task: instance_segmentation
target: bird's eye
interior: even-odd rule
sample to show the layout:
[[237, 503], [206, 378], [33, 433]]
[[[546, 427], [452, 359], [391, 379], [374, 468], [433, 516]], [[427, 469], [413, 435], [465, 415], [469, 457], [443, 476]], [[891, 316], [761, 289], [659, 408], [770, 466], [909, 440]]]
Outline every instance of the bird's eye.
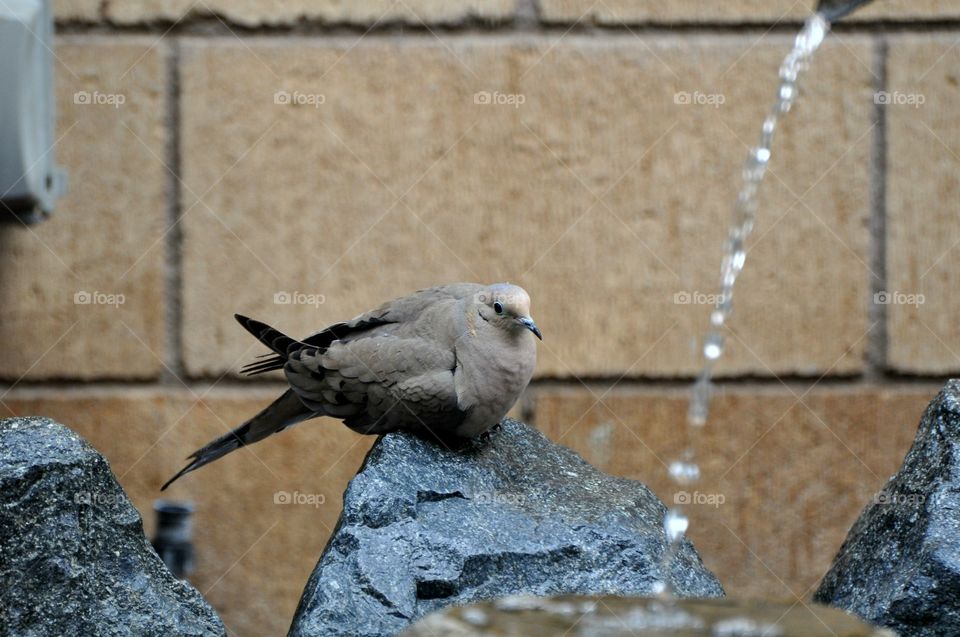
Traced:
[[496, 302], [492, 305], [495, 311], [498, 315], [503, 313], [503, 307], [501, 303], [500, 302]]

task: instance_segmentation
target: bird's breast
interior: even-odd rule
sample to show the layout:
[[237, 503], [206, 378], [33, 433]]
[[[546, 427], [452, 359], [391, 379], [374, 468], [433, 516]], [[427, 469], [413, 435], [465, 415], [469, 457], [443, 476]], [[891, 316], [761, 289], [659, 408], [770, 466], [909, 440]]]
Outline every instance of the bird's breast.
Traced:
[[457, 434], [466, 437], [474, 437], [486, 431], [500, 421], [514, 405], [528, 384], [533, 374], [536, 360], [535, 344], [522, 342], [511, 343], [501, 351], [492, 351], [477, 362], [475, 390], [476, 401], [469, 410], [464, 421], [457, 430]]

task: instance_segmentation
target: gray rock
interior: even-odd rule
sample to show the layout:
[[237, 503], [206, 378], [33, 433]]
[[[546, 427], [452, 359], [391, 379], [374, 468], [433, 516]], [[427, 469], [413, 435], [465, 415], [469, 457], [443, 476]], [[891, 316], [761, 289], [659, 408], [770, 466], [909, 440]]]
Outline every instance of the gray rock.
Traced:
[[[365, 636], [393, 635], [407, 628], [413, 620], [442, 607], [519, 593], [546, 595], [568, 593], [638, 595], [652, 594], [661, 574], [660, 563], [667, 542], [661, 525], [666, 508], [647, 487], [636, 481], [613, 477], [598, 471], [569, 449], [556, 445], [528, 425], [508, 419], [487, 444], [453, 452], [437, 443], [403, 433], [389, 433], [377, 441], [346, 491], [342, 516], [306, 587], [289, 634], [294, 637], [338, 635]], [[680, 596], [716, 597], [724, 594], [716, 578], [703, 565], [693, 546], [685, 541], [669, 577]]]
[[537, 597], [514, 596], [495, 600], [448, 608], [426, 616], [402, 633], [402, 637], [536, 637], [543, 635], [581, 637], [896, 637], [890, 631], [869, 626], [846, 612], [822, 606], [796, 602], [748, 601], [732, 599], [678, 600], [666, 605], [659, 598], [638, 598], [607, 596], [581, 596]]
[[916, 438], [900, 470], [866, 508], [852, 528], [832, 566], [815, 595], [815, 600], [848, 610], [871, 622], [891, 628], [903, 637], [960, 636], [960, 381], [952, 379], [929, 405], [921, 420]]
[[0, 634], [19, 637], [108, 636], [133, 635], [140, 637], [226, 635], [223, 624], [194, 588], [173, 578], [144, 536], [141, 518], [116, 481], [104, 458], [72, 431], [46, 418], [13, 418], [0, 421]]

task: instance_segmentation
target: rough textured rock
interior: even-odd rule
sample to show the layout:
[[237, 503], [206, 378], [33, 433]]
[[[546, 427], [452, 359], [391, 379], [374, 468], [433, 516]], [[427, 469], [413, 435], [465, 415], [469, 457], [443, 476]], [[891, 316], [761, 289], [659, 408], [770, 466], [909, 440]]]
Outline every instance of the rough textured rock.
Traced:
[[929, 405], [921, 421], [916, 438], [900, 469], [862, 514], [851, 530], [834, 563], [815, 594], [815, 600], [849, 610], [872, 622], [892, 628], [903, 637], [954, 636], [960, 634], [960, 380], [952, 380]]
[[[445, 606], [513, 594], [651, 594], [660, 576], [660, 560], [666, 544], [662, 524], [665, 507], [644, 484], [603, 474], [568, 449], [554, 444], [530, 426], [508, 418], [486, 445], [457, 452], [407, 434], [387, 434], [376, 443], [345, 493], [343, 512], [335, 532], [308, 583], [289, 634], [296, 637], [320, 635], [383, 635], [399, 633], [418, 617]], [[693, 546], [686, 541], [669, 578], [681, 596], [719, 597], [724, 593], [715, 577], [703, 566]]]
[[74, 635], [200, 636], [225, 635], [224, 625], [195, 589], [173, 578], [145, 538], [140, 517], [116, 481], [104, 458], [72, 431], [47, 418], [14, 418], [0, 421], [0, 634], [36, 637]]
[[657, 599], [637, 599], [607, 596], [601, 597], [569, 596], [542, 598], [516, 596], [446, 609], [422, 619], [404, 633], [402, 637], [526, 637], [537, 635], [570, 635], [600, 637], [895, 637], [890, 631], [873, 628], [842, 611], [819, 605], [726, 599], [720, 600], [681, 600], [668, 606]]

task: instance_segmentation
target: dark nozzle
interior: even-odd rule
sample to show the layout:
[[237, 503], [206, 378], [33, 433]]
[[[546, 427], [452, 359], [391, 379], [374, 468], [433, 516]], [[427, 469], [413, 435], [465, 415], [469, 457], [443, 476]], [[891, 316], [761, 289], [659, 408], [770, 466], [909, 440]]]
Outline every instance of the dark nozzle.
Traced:
[[179, 579], [183, 579], [192, 572], [194, 564], [194, 548], [192, 544], [192, 521], [191, 517], [194, 511], [194, 505], [190, 502], [178, 502], [158, 500], [153, 504], [156, 515], [156, 530], [152, 543], [155, 550], [172, 574]]
[[832, 23], [843, 18], [851, 13], [861, 6], [873, 1], [871, 0], [819, 0], [817, 8], [817, 12], [824, 16], [828, 22]]

